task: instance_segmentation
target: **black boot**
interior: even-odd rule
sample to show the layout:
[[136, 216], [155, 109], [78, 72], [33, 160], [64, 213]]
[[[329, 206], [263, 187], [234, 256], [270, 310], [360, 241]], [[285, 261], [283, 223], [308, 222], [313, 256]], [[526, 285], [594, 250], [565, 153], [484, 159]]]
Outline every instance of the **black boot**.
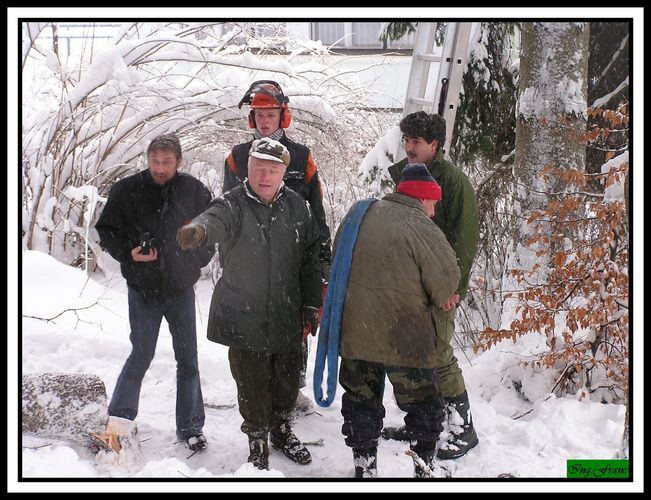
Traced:
[[272, 428], [270, 435], [270, 440], [272, 447], [281, 451], [291, 460], [301, 465], [306, 465], [311, 463], [311, 454], [298, 438], [296, 437], [288, 423], [284, 423], [279, 426]]
[[449, 433], [445, 441], [441, 442], [438, 451], [437, 457], [442, 460], [456, 459], [464, 455], [478, 444], [478, 438], [472, 423], [472, 417], [470, 411], [467, 390], [461, 395], [454, 398], [445, 398], [445, 403]]
[[422, 443], [414, 442], [416, 443], [410, 443], [410, 449], [416, 453], [424, 463], [425, 467], [415, 461], [414, 462], [414, 478], [432, 478], [436, 455], [436, 442]]
[[402, 441], [409, 441], [409, 438], [407, 434], [406, 426], [405, 425], [398, 427], [387, 427], [383, 428], [381, 432], [381, 436], [385, 439], [395, 440]]
[[370, 447], [368, 448], [353, 448], [353, 455], [355, 470], [355, 478], [377, 478], [377, 447]]
[[252, 464], [257, 468], [261, 470], [269, 470], [269, 463], [268, 459], [269, 453], [267, 439], [265, 438], [256, 438], [249, 435], [249, 447], [250, 453], [247, 461]]

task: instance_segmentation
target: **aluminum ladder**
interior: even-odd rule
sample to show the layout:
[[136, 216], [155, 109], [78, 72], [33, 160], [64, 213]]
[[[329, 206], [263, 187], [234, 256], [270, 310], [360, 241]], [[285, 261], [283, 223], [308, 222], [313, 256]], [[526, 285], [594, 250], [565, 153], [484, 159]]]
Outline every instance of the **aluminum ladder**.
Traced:
[[[445, 153], [449, 152], [449, 148], [455, 121], [462, 81], [463, 74], [465, 70], [467, 53], [471, 31], [472, 23], [447, 23], [443, 47], [435, 52], [435, 35], [438, 23], [419, 22], [416, 33], [406, 97], [402, 116], [421, 110], [431, 113], [439, 113], [446, 121], [446, 142], [443, 148]], [[439, 69], [435, 75], [433, 69]]]

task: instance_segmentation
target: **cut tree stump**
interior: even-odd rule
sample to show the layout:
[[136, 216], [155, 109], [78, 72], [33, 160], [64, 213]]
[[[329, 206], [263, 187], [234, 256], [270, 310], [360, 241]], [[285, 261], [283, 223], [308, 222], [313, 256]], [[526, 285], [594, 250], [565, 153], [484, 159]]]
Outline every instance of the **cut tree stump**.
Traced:
[[89, 433], [100, 433], [105, 430], [108, 419], [107, 398], [105, 386], [102, 380], [95, 375], [74, 373], [42, 373], [24, 375], [22, 379], [22, 431], [45, 437], [76, 441], [87, 445], [93, 443]]

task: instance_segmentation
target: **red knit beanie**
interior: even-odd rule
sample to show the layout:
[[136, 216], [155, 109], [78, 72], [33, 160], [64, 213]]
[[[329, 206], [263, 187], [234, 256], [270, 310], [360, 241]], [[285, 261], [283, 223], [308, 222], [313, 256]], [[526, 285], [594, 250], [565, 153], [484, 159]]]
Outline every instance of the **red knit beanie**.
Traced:
[[397, 187], [396, 192], [418, 199], [429, 199], [439, 201], [442, 199], [442, 191], [440, 186], [433, 178], [427, 169], [425, 164], [419, 163], [417, 164], [409, 164], [403, 169], [400, 181]]

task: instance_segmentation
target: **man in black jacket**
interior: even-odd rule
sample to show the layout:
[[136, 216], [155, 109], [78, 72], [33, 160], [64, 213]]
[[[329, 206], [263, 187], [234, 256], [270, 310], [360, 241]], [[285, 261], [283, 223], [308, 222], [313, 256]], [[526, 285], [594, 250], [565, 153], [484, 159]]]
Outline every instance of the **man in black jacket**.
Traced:
[[[309, 148], [290, 139], [285, 132], [291, 122], [291, 111], [288, 105], [289, 100], [278, 83], [271, 80], [254, 81], [239, 103], [239, 107], [245, 104], [251, 106], [248, 118], [249, 127], [254, 129], [254, 139], [244, 143], [236, 145], [226, 159], [224, 171], [223, 193], [243, 183], [247, 176], [248, 155], [253, 141], [265, 137], [278, 141], [288, 149], [291, 159], [283, 178], [284, 184], [307, 200], [314, 216], [320, 234], [319, 253], [323, 282], [327, 284], [331, 263], [331, 237], [322, 200], [323, 196], [321, 183], [315, 161]], [[308, 353], [307, 336], [304, 340], [300, 388], [304, 387]], [[299, 392], [297, 409], [304, 411], [309, 408], [310, 401]]]
[[101, 438], [117, 451], [123, 448], [120, 441], [134, 431], [142, 380], [153, 359], [162, 318], [167, 320], [172, 338], [177, 368], [176, 420], [177, 436], [193, 451], [205, 448], [207, 442], [202, 433], [205, 418], [198, 366], [194, 286], [200, 275], [201, 268], [209, 263], [215, 251], [214, 245], [205, 245], [193, 250], [180, 250], [175, 239], [177, 229], [208, 207], [212, 197], [208, 188], [192, 176], [177, 171], [182, 158], [180, 141], [173, 133], [156, 137], [147, 150], [148, 169], [118, 181], [110, 190], [108, 200], [96, 225], [101, 247], [120, 263], [122, 274], [127, 281], [132, 350], [118, 378], [109, 407], [109, 424]]
[[283, 184], [283, 177], [290, 158], [287, 148], [277, 141], [264, 138], [253, 142], [249, 152], [248, 176], [246, 182], [214, 199], [209, 208], [177, 232], [177, 241], [182, 249], [193, 249], [209, 243], [219, 243], [222, 273], [213, 293], [208, 324], [208, 339], [229, 347], [229, 362], [237, 387], [239, 411], [243, 418], [241, 429], [249, 438], [249, 462], [259, 469], [268, 469], [268, 441], [294, 462], [304, 466], [311, 462], [311, 454], [294, 434], [291, 427], [300, 381], [303, 331], [307, 330], [315, 336], [318, 323], [318, 309], [321, 305], [321, 275], [318, 257], [319, 235], [312, 213], [304, 199]]

